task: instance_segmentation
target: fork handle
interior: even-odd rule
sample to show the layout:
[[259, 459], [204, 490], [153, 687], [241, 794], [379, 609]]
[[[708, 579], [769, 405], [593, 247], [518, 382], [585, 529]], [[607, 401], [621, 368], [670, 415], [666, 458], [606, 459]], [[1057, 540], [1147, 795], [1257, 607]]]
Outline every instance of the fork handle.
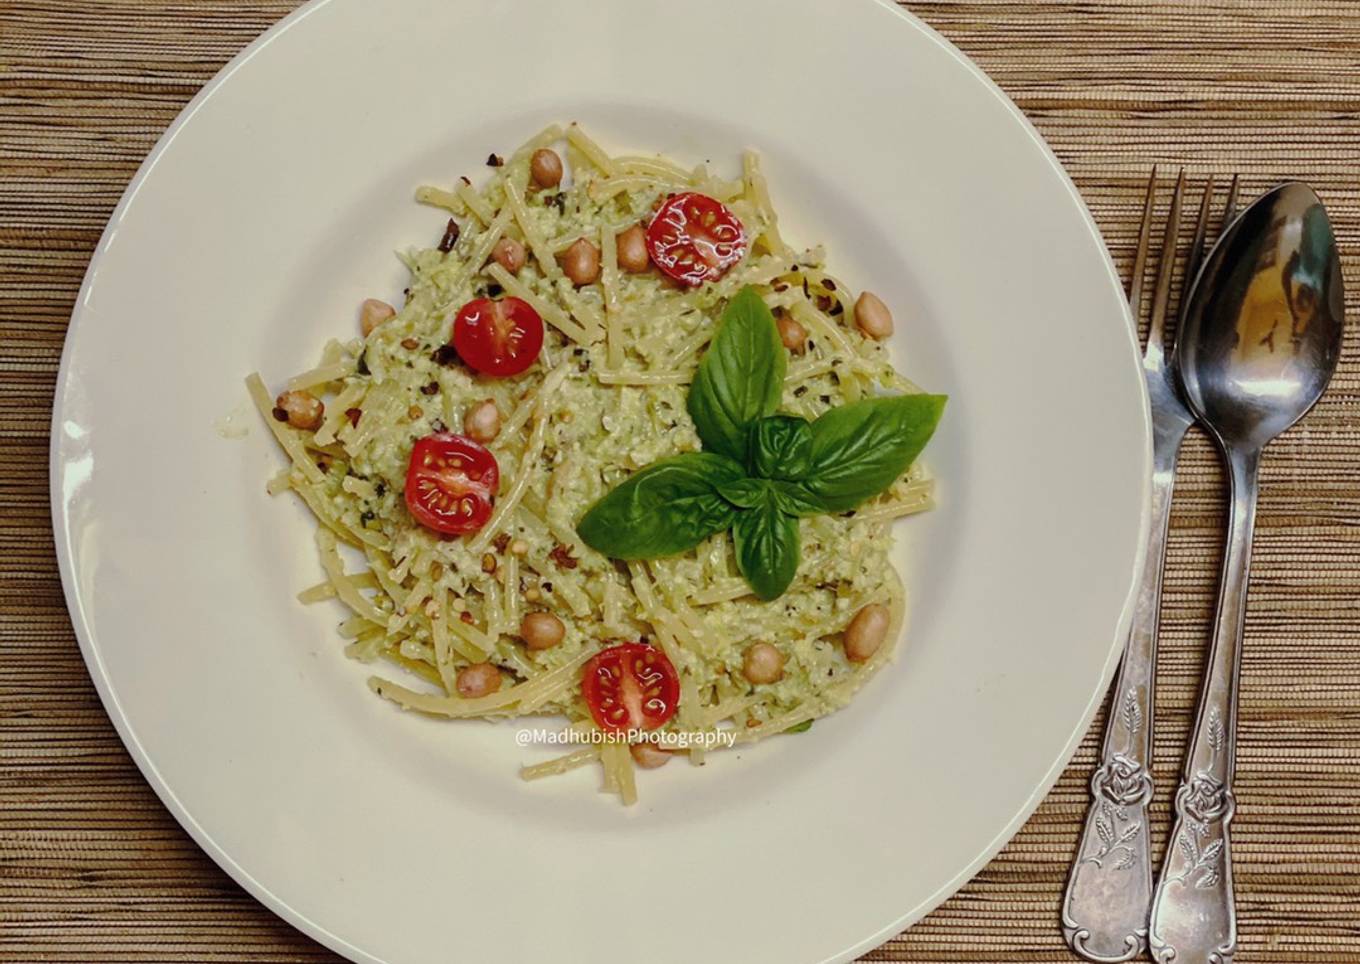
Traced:
[[1151, 912], [1150, 941], [1154, 960], [1167, 964], [1231, 964], [1236, 947], [1236, 926], [1229, 832], [1236, 805], [1231, 785], [1234, 773], [1239, 671], [1257, 493], [1260, 450], [1241, 451], [1225, 450], [1231, 489], [1230, 518], [1212, 646], [1206, 671], [1193, 738], [1186, 760], [1183, 781], [1175, 798], [1176, 821], [1169, 842]]
[[1092, 800], [1069, 878], [1062, 910], [1062, 927], [1067, 944], [1080, 956], [1093, 962], [1121, 962], [1133, 959], [1146, 948], [1148, 911], [1153, 894], [1147, 807], [1154, 791], [1150, 773], [1156, 646], [1162, 581], [1177, 452], [1186, 430], [1184, 423], [1159, 428], [1154, 437], [1154, 468], [1151, 498], [1151, 520], [1144, 562], [1139, 577], [1130, 629], [1106, 723], [1101, 762], [1091, 779]]

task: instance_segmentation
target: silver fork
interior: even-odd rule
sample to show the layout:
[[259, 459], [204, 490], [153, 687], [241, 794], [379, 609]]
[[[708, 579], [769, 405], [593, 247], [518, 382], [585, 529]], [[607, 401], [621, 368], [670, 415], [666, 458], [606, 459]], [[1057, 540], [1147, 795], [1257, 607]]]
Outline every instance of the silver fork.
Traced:
[[[1091, 780], [1092, 801], [1071, 870], [1062, 909], [1062, 927], [1066, 941], [1077, 954], [1093, 962], [1125, 962], [1145, 951], [1153, 890], [1147, 808], [1154, 791], [1150, 774], [1156, 649], [1164, 561], [1177, 456], [1193, 416], [1182, 401], [1167, 346], [1166, 323], [1185, 185], [1184, 170], [1177, 177], [1159, 253], [1148, 336], [1143, 361], [1153, 420], [1153, 468], [1150, 524], [1146, 556], [1139, 578], [1132, 621], [1107, 720], [1101, 760]], [[1129, 293], [1134, 318], [1140, 317], [1145, 272], [1156, 198], [1157, 172], [1154, 168], [1148, 184]], [[1203, 193], [1182, 287], [1188, 290], [1202, 261], [1214, 187], [1211, 177]], [[1229, 223], [1236, 208], [1237, 180], [1233, 179], [1221, 224]]]

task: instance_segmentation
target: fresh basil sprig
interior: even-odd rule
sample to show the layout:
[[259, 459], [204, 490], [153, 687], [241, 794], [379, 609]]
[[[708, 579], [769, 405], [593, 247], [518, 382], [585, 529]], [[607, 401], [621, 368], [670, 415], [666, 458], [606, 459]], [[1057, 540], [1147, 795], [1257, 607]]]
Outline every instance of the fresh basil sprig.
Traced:
[[687, 551], [715, 533], [731, 528], [737, 566], [760, 599], [771, 600], [784, 592], [795, 577], [800, 557], [798, 517], [849, 510], [888, 488], [907, 470], [933, 434], [944, 409], [945, 396], [919, 394], [870, 398], [829, 410], [815, 421], [777, 413], [788, 362], [771, 313], [754, 287], [746, 287], [729, 302], [717, 334], [701, 362], [688, 397], [688, 409], [706, 451], [664, 459], [636, 473], [599, 500], [580, 521], [577, 531], [586, 544], [606, 555], [622, 559], [658, 558]]

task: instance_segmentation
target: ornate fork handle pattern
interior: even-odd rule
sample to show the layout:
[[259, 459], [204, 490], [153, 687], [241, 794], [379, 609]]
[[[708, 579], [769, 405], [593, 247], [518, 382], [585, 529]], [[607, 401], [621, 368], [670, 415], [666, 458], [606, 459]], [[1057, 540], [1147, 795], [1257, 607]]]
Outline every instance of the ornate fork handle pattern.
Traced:
[[[1183, 399], [1164, 346], [1185, 179], [1183, 170], [1177, 179], [1163, 233], [1143, 366], [1147, 383], [1153, 426], [1153, 471], [1147, 552], [1138, 580], [1130, 630], [1106, 726], [1101, 763], [1091, 780], [1092, 800], [1062, 906], [1061, 922], [1067, 943], [1085, 959], [1103, 964], [1132, 960], [1147, 947], [1149, 936], [1148, 911], [1153, 895], [1147, 804], [1153, 793], [1150, 767], [1157, 636], [1164, 561], [1178, 451], [1193, 418]], [[1142, 288], [1155, 205], [1157, 174], [1155, 167], [1148, 184], [1129, 292], [1130, 305], [1136, 318], [1142, 304]], [[1185, 272], [1186, 279], [1194, 277], [1203, 256], [1214, 189], [1211, 177], [1203, 193]], [[1223, 224], [1230, 222], [1236, 204], [1237, 180], [1233, 178], [1224, 207]]]
[[1147, 942], [1147, 910], [1152, 898], [1152, 877], [1147, 805], [1154, 791], [1149, 769], [1155, 672], [1155, 653], [1165, 545], [1168, 529], [1176, 453], [1188, 427], [1188, 419], [1159, 423], [1154, 439], [1153, 515], [1130, 633], [1106, 724], [1102, 761], [1091, 780], [1092, 799], [1062, 908], [1062, 926], [1067, 943], [1086, 959], [1098, 962], [1127, 962], [1141, 953]]

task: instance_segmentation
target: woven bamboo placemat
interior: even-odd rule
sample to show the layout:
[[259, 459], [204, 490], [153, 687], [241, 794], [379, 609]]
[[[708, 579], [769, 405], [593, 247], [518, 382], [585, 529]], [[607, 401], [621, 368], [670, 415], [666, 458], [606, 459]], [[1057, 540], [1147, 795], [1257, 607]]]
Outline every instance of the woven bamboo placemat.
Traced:
[[[112, 209], [145, 153], [185, 103], [227, 59], [295, 5], [287, 0], [5, 0], [0, 6], [0, 959], [7, 961], [330, 961], [335, 957], [279, 921], [231, 882], [183, 833], [143, 782], [100, 707], [72, 637], [53, 556], [46, 477], [50, 401], [67, 320], [89, 256]], [[1129, 265], [1144, 177], [1151, 163], [1186, 164], [1192, 174], [1242, 171], [1249, 192], [1292, 176], [1314, 183], [1330, 208], [1347, 260], [1348, 311], [1360, 318], [1360, 5], [1349, 1], [1003, 2], [908, 2], [988, 71], [1038, 125], [1079, 185], [1123, 270]], [[1360, 489], [1359, 324], [1350, 325], [1340, 374], [1317, 411], [1268, 451], [1258, 525], [1244, 669], [1235, 849], [1243, 964], [1360, 961]], [[868, 955], [866, 960], [922, 962], [1068, 962], [1057, 928], [1058, 901], [1084, 809], [1098, 730], [1093, 728], [1072, 766], [1022, 832], [973, 882], [919, 925]], [[1222, 527], [1221, 477], [1211, 448], [1195, 436], [1182, 457], [1168, 564], [1157, 714], [1157, 854], [1164, 844], [1170, 795], [1192, 713], [1215, 586]]]

